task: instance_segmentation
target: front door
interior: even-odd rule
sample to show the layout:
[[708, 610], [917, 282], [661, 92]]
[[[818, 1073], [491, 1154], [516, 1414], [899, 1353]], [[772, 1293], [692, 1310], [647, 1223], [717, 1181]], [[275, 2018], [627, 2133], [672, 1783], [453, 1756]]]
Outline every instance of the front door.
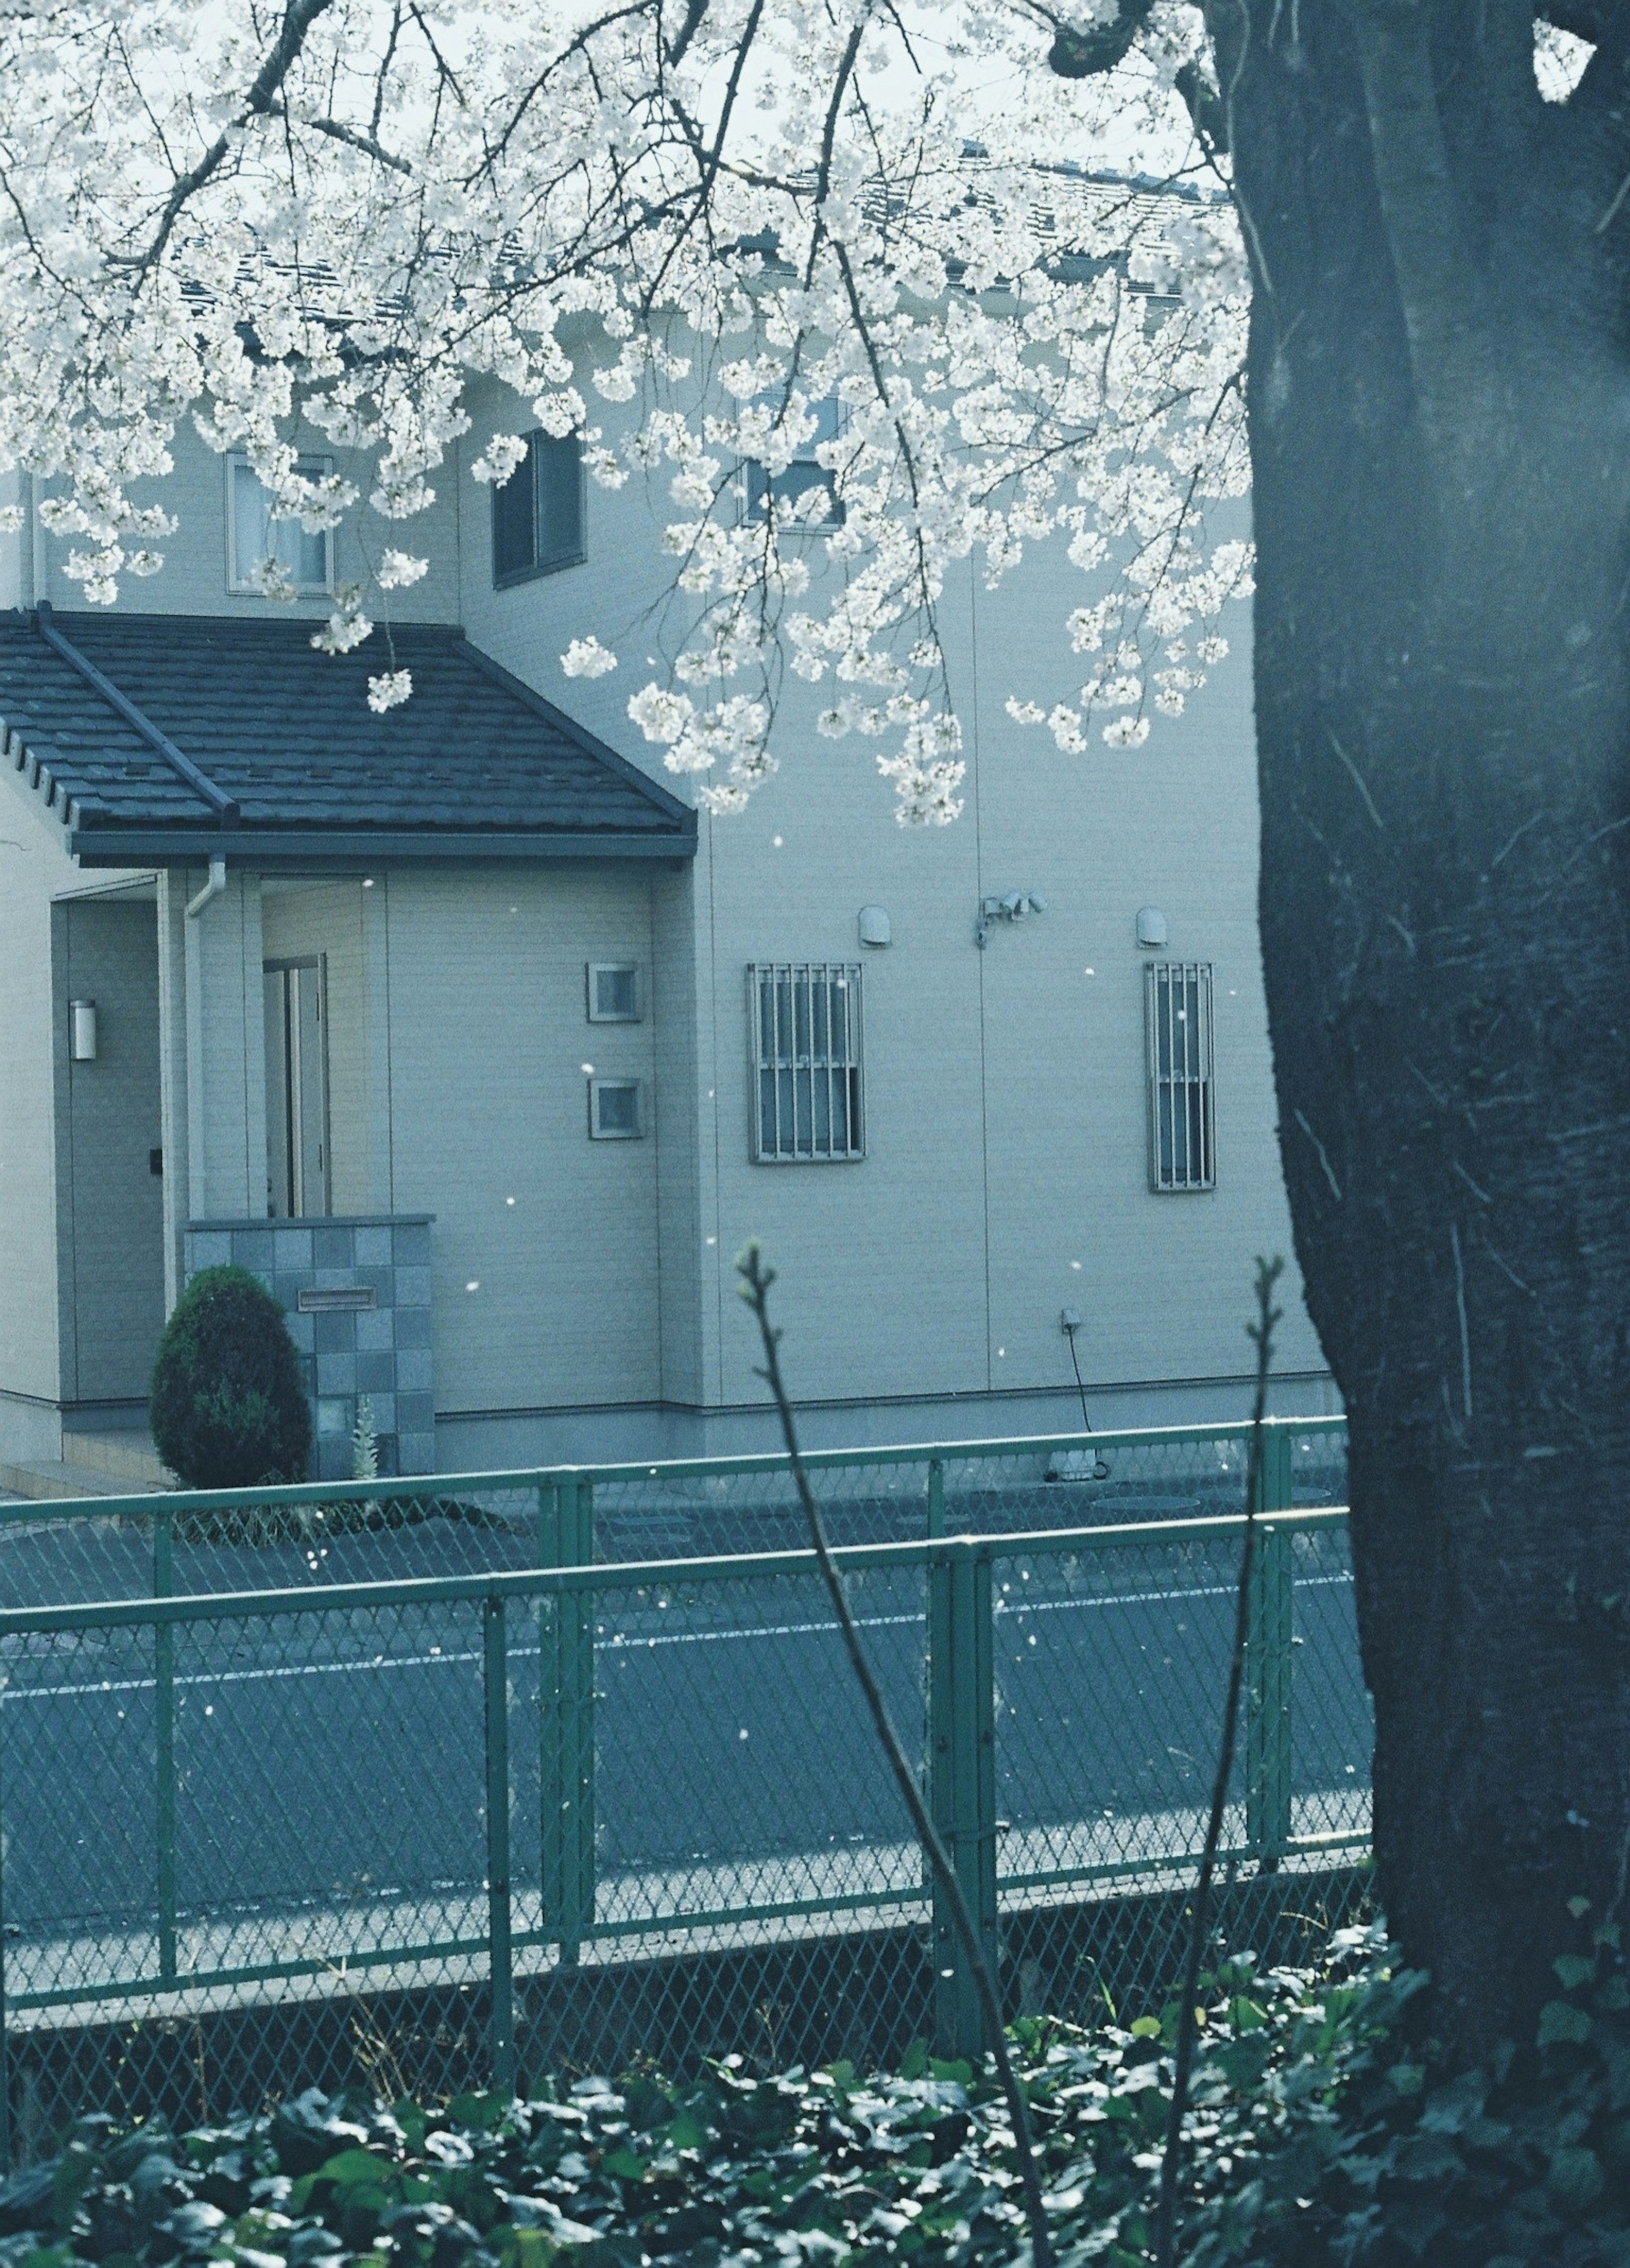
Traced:
[[326, 972], [323, 956], [269, 962], [264, 964], [268, 1150], [268, 1212], [272, 1219], [328, 1215], [330, 1210], [327, 1042]]

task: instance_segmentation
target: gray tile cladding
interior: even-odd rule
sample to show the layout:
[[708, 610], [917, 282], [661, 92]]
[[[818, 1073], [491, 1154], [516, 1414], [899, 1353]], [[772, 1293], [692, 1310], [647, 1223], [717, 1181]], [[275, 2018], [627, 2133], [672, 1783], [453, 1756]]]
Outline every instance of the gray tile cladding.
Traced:
[[[311, 1478], [350, 1478], [350, 1441], [358, 1394], [369, 1395], [379, 1433], [396, 1435], [395, 1469], [405, 1474], [435, 1470], [433, 1368], [431, 1307], [431, 1218], [331, 1218], [308, 1226], [284, 1221], [208, 1221], [190, 1225], [185, 1235], [186, 1275], [190, 1278], [207, 1267], [234, 1263], [268, 1283], [286, 1314], [294, 1344], [308, 1360], [307, 1377], [321, 1392], [313, 1395], [313, 1442]], [[372, 1307], [299, 1312], [301, 1290], [355, 1288], [372, 1292]]]

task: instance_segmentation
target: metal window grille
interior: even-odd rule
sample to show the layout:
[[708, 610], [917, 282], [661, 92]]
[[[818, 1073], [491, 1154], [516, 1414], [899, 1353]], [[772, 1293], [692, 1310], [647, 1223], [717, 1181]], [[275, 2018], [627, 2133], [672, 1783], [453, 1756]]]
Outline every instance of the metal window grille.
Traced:
[[753, 1042], [755, 1160], [763, 1162], [857, 1160], [863, 1156], [861, 994], [859, 964], [755, 964], [749, 968], [749, 1008]]
[[1146, 1011], [1149, 1094], [1150, 1188], [1157, 1192], [1205, 1191], [1216, 1186], [1213, 1062], [1212, 1028], [1213, 972], [1208, 964], [1152, 962], [1146, 964]]

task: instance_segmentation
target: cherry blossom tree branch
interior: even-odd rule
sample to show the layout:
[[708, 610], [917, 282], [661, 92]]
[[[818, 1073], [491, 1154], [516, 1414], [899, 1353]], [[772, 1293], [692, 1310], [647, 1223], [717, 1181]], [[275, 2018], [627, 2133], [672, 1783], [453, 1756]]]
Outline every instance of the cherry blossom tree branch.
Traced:
[[305, 46], [311, 26], [333, 4], [333, 0], [288, 0], [277, 40], [262, 63], [230, 129], [222, 132], [197, 164], [174, 182], [159, 217], [151, 242], [136, 264], [143, 273], [151, 270], [162, 257], [176, 224], [188, 204], [217, 173], [232, 151], [237, 133], [254, 116], [271, 114], [275, 99]]

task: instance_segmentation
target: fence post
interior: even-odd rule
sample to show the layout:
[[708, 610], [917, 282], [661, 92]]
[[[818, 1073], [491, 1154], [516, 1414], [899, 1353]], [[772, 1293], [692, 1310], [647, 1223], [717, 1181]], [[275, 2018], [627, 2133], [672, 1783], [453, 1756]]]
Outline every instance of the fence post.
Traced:
[[[177, 1975], [176, 1807], [174, 1734], [173, 1625], [159, 1621], [154, 1627], [157, 1872], [159, 1964], [161, 1983], [174, 1984]], [[173, 1513], [161, 1511], [153, 1515], [153, 1596], [159, 1600], [173, 1595]]]
[[[991, 1565], [987, 1550], [957, 1550], [934, 1558], [929, 1569], [929, 1787], [931, 1814], [950, 1855], [993, 1976], [998, 1974], [994, 1724]], [[934, 2033], [941, 2053], [977, 2059], [984, 2046], [981, 2013], [972, 1976], [955, 1932], [948, 1901], [936, 1883], [933, 1902], [932, 1946], [934, 1970]]]
[[[562, 1965], [576, 1964], [582, 1939], [593, 1924], [594, 1903], [594, 1598], [585, 1591], [543, 1597], [539, 1602], [542, 1845], [542, 1898], [544, 1931], [559, 1945]], [[594, 1558], [593, 1483], [586, 1476], [569, 1473], [547, 1483], [541, 1492], [539, 1549], [541, 1565], [560, 1567], [591, 1565]]]
[[486, 1859], [490, 2007], [490, 2049], [493, 2090], [501, 2096], [513, 2097], [516, 2090], [510, 1865], [510, 1781], [508, 1744], [508, 1674], [505, 1602], [500, 1596], [489, 1596], [483, 1602], [483, 1681], [486, 1785]]
[[[1246, 1840], [1264, 1872], [1273, 1872], [1288, 1849], [1292, 1830], [1293, 1764], [1294, 1575], [1291, 1536], [1269, 1521], [1258, 1531], [1250, 1591], [1248, 1638], [1246, 1711]], [[1265, 1424], [1258, 1510], [1264, 1514], [1292, 1508], [1291, 1436], [1283, 1420]]]
[[943, 1461], [938, 1458], [931, 1458], [928, 1464], [927, 1486], [926, 1535], [930, 1540], [937, 1539], [945, 1534], [944, 1485]]

